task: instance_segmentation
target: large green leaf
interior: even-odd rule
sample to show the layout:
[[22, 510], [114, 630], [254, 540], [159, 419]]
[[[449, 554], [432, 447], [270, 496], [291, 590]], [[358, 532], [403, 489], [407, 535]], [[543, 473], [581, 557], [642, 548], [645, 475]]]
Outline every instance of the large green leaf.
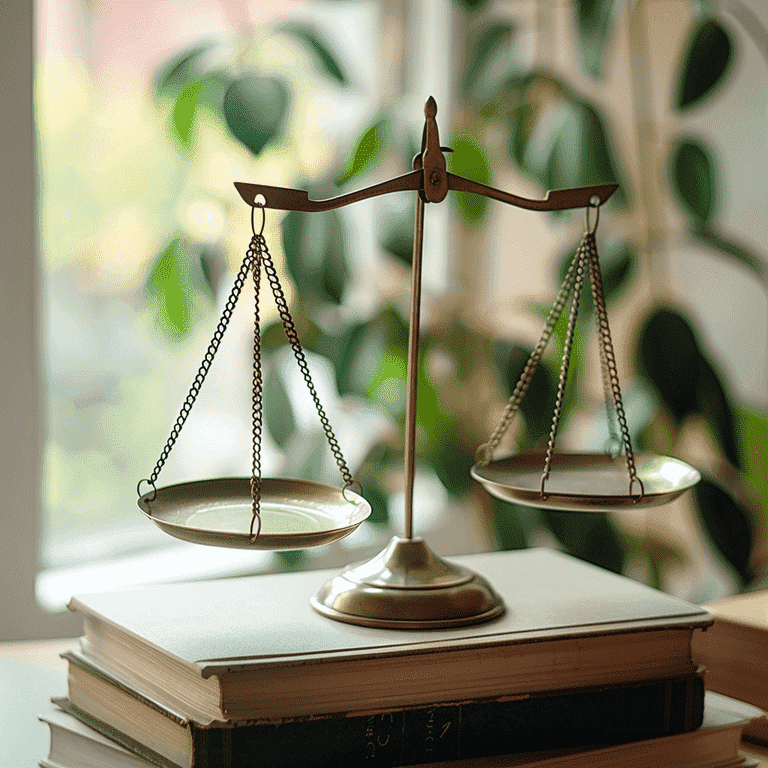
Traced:
[[181, 238], [175, 238], [159, 255], [151, 268], [147, 281], [148, 292], [157, 302], [159, 324], [169, 336], [178, 338], [186, 334], [190, 326], [190, 310], [189, 287], [187, 276], [187, 255]]
[[310, 25], [301, 23], [290, 23], [280, 27], [280, 31], [290, 35], [297, 39], [312, 56], [320, 71], [325, 75], [336, 81], [340, 85], [345, 86], [349, 84], [349, 79], [338, 58], [332, 50], [332, 46], [316, 28]]
[[276, 444], [284, 449], [296, 431], [296, 423], [284, 376], [283, 366], [281, 364], [281, 355], [277, 355], [273, 359], [267, 374], [263, 389], [263, 406], [264, 422]]
[[341, 303], [349, 281], [350, 271], [346, 253], [346, 235], [343, 223], [337, 211], [331, 211], [321, 214], [292, 211], [285, 216], [282, 222], [283, 245], [289, 273], [299, 291], [316, 299], [337, 304]]
[[619, 574], [623, 569], [626, 558], [626, 551], [620, 535], [608, 516], [597, 514], [578, 514], [548, 511], [542, 513], [547, 526], [558, 539], [569, 554]]
[[532, 528], [531, 517], [537, 514], [533, 509], [512, 504], [493, 498], [492, 501], [494, 509], [493, 519], [494, 523], [494, 532], [497, 545], [500, 550], [513, 550], [524, 549], [529, 546], [530, 533]]
[[[625, 291], [634, 273], [637, 260], [637, 253], [635, 245], [630, 241], [620, 241], [601, 248], [600, 263], [603, 291], [607, 303], [614, 301]], [[564, 252], [558, 261], [557, 279], [558, 285], [562, 284], [576, 252], [578, 244], [574, 244], [571, 248]], [[585, 280], [580, 307], [580, 312], [586, 315], [593, 311], [594, 307], [589, 276], [585, 274]]]
[[[554, 410], [557, 385], [557, 380], [548, 366], [544, 363], [540, 363], [533, 375], [526, 393], [520, 405], [519, 411], [525, 422], [525, 443], [534, 443], [549, 434]], [[531, 352], [520, 345], [498, 341], [493, 344], [493, 357], [504, 393], [509, 397], [514, 390]]]
[[726, 490], [708, 479], [702, 479], [694, 489], [701, 518], [708, 534], [717, 549], [737, 573], [742, 586], [748, 585], [755, 575], [749, 563], [754, 543], [753, 524], [748, 512], [741, 507]]
[[472, 51], [467, 60], [468, 62], [461, 86], [462, 93], [467, 100], [475, 103], [493, 99], [498, 93], [513, 66], [512, 44], [514, 33], [514, 26], [506, 21], [494, 21], [481, 29], [477, 35]]
[[380, 156], [383, 148], [385, 129], [388, 121], [383, 118], [378, 120], [366, 129], [359, 138], [353, 151], [349, 162], [346, 168], [336, 179], [336, 185], [343, 185], [362, 172], [369, 168]]
[[345, 329], [342, 335], [323, 342], [319, 351], [327, 356], [333, 361], [336, 373], [338, 387], [341, 394], [354, 394], [365, 396], [371, 391], [374, 379], [382, 362], [391, 348], [403, 349], [407, 347], [408, 330], [406, 324], [395, 309], [391, 307], [384, 307], [374, 318], [366, 322], [356, 323]]
[[688, 322], [676, 311], [666, 308], [661, 308], [654, 311], [641, 328], [638, 349], [638, 362], [641, 373], [648, 378], [663, 402], [678, 423], [696, 410], [700, 356], [696, 337]]
[[233, 135], [255, 155], [259, 155], [267, 144], [280, 138], [284, 129], [289, 104], [289, 91], [281, 79], [250, 74], [234, 80], [227, 89], [223, 101], [223, 110], [226, 122]]
[[678, 140], [670, 156], [670, 172], [673, 188], [697, 228], [703, 228], [716, 215], [720, 197], [717, 185], [718, 180], [713, 159], [710, 152], [700, 140], [689, 137], [683, 137]]
[[675, 100], [675, 106], [681, 110], [695, 107], [714, 94], [723, 84], [735, 58], [735, 43], [732, 35], [722, 22], [713, 18], [706, 18], [695, 25], [691, 31], [678, 76]]
[[201, 80], [185, 86], [176, 100], [172, 113], [172, 120], [173, 134], [180, 144], [184, 151], [189, 151], [194, 137], [195, 121], [200, 105], [200, 99], [205, 85]]
[[736, 414], [726, 389], [712, 364], [702, 351], [697, 336], [690, 323], [675, 310], [663, 307], [655, 310], [643, 324], [638, 347], [638, 362], [641, 373], [648, 379], [673, 418], [679, 423], [691, 414], [699, 414], [706, 419], [714, 437], [725, 455], [734, 466], [741, 467], [743, 462], [738, 442]]
[[575, 5], [577, 17], [577, 25], [582, 56], [586, 70], [592, 77], [597, 78], [601, 76], [605, 45], [610, 33], [613, 16], [614, 0], [576, 0]]
[[[547, 76], [539, 75], [529, 79], [525, 92], [525, 102], [510, 114], [509, 156], [522, 171], [539, 182], [545, 190], [592, 185], [614, 182], [620, 185], [610, 201], [625, 206], [630, 197], [625, 175], [621, 170], [602, 116], [595, 108], [572, 94], [565, 85]], [[560, 91], [559, 103], [540, 110], [532, 105], [537, 104], [536, 89], [543, 86]]]
[[475, 462], [475, 450], [460, 438], [461, 430], [459, 423], [454, 423], [453, 428], [444, 430], [443, 434], [435, 437], [434, 445], [435, 449], [430, 456], [430, 462], [438, 478], [451, 496], [462, 497], [474, 483], [469, 471]]
[[[451, 144], [453, 151], [448, 158], [448, 171], [488, 186], [491, 182], [491, 171], [489, 161], [484, 149], [469, 134], [453, 134]], [[485, 218], [489, 203], [489, 199], [483, 196], [465, 192], [454, 193], [454, 200], [460, 213], [467, 222], [476, 225], [481, 224]]]

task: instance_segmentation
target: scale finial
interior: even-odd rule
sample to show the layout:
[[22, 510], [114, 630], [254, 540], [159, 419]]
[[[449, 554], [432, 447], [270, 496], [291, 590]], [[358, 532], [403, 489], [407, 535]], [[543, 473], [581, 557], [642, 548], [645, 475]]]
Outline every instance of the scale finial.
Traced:
[[440, 144], [438, 126], [435, 118], [437, 111], [437, 105], [435, 99], [430, 95], [425, 105], [425, 123], [422, 146], [422, 162], [424, 177], [424, 185], [421, 193], [423, 201], [436, 203], [440, 202], [446, 197], [448, 190], [448, 181], [445, 158]]

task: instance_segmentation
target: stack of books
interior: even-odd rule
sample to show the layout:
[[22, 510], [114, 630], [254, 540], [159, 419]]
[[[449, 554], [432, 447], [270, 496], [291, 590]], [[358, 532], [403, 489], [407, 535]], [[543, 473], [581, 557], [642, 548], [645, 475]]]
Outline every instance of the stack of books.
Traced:
[[149, 587], [74, 597], [69, 607], [83, 615], [84, 634], [79, 647], [64, 654], [69, 666], [68, 696], [42, 718], [50, 725], [51, 745], [45, 768], [156, 766], [163, 768], [294, 768], [427, 765], [464, 767], [621, 765], [734, 766], [746, 764], [738, 751], [742, 727], [762, 712], [715, 694], [704, 694], [703, 672], [692, 655], [692, 637], [713, 620], [706, 610], [550, 549], [472, 555], [453, 560], [487, 577], [506, 602], [506, 614], [490, 622], [470, 627], [421, 631], [376, 629], [339, 623], [314, 613], [308, 597], [329, 578], [328, 572], [306, 572]]

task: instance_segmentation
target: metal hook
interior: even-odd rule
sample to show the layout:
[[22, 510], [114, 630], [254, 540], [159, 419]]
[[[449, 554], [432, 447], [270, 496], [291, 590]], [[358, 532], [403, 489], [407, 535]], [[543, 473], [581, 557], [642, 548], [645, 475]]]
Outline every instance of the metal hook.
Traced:
[[[587, 234], [594, 235], [598, 226], [601, 200], [596, 194], [590, 198], [588, 205], [585, 209], [585, 225]], [[594, 208], [596, 212], [594, 227], [590, 226], [589, 212], [590, 208]]]
[[[251, 219], [252, 229], [254, 236], [262, 236], [265, 224], [265, 218], [266, 198], [261, 194], [257, 194], [255, 197], [251, 212]], [[262, 211], [262, 218], [261, 227], [259, 232], [257, 235], [255, 228], [254, 214], [257, 207]]]
[[142, 495], [141, 488], [142, 483], [146, 483], [150, 485], [153, 492], [151, 498], [147, 498], [146, 501], [149, 503], [153, 502], [157, 496], [157, 489], [155, 484], [152, 480], [148, 479], [141, 479], [137, 485], [137, 494], [141, 499]]
[[342, 496], [346, 502], [353, 504], [357, 502], [354, 499], [347, 496], [347, 492], [351, 490], [358, 495], [361, 496], [363, 495], [363, 490], [362, 486], [360, 482], [356, 480], [353, 480], [345, 485], [342, 491]]

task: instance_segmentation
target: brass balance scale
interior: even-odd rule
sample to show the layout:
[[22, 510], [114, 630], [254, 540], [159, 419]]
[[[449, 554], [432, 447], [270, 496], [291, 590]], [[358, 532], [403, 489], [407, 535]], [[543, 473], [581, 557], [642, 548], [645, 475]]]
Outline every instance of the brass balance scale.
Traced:
[[[666, 504], [698, 482], [699, 472], [674, 457], [633, 453], [623, 405], [606, 310], [595, 237], [600, 208], [618, 188], [615, 184], [551, 191], [544, 200], [530, 200], [448, 173], [437, 129], [435, 100], [427, 100], [421, 152], [414, 159], [412, 172], [367, 188], [327, 200], [310, 200], [306, 191], [236, 182], [237, 191], [250, 207], [253, 238], [197, 375], [150, 477], [138, 483], [139, 508], [166, 533], [187, 541], [216, 546], [272, 550], [286, 550], [325, 545], [349, 535], [372, 512], [345, 461], [326, 414], [319, 399], [263, 232], [266, 208], [319, 213], [377, 196], [404, 191], [417, 192], [409, 331], [405, 439], [405, 530], [369, 561], [352, 565], [326, 583], [309, 599], [314, 609], [333, 620], [374, 627], [423, 629], [474, 624], [495, 618], [506, 610], [502, 601], [483, 576], [439, 558], [413, 530], [413, 511], [422, 258], [425, 204], [443, 202], [449, 190], [474, 193], [522, 208], [539, 211], [585, 208], [585, 232], [540, 336], [495, 431], [479, 449], [471, 474], [490, 494], [507, 501], [542, 508], [575, 512], [605, 512]], [[249, 271], [254, 282], [255, 300], [252, 399], [252, 476], [199, 481], [158, 488], [156, 480], [184, 424], [211, 365]], [[272, 291], [284, 329], [310, 393], [343, 480], [341, 489], [310, 481], [261, 477], [262, 381], [259, 296], [262, 267]], [[601, 364], [613, 453], [555, 453], [555, 444], [581, 291], [588, 274], [595, 305]], [[496, 458], [495, 451], [517, 411], [554, 328], [569, 298], [571, 303], [555, 407], [547, 450]], [[262, 224], [257, 232], [257, 210]]]

